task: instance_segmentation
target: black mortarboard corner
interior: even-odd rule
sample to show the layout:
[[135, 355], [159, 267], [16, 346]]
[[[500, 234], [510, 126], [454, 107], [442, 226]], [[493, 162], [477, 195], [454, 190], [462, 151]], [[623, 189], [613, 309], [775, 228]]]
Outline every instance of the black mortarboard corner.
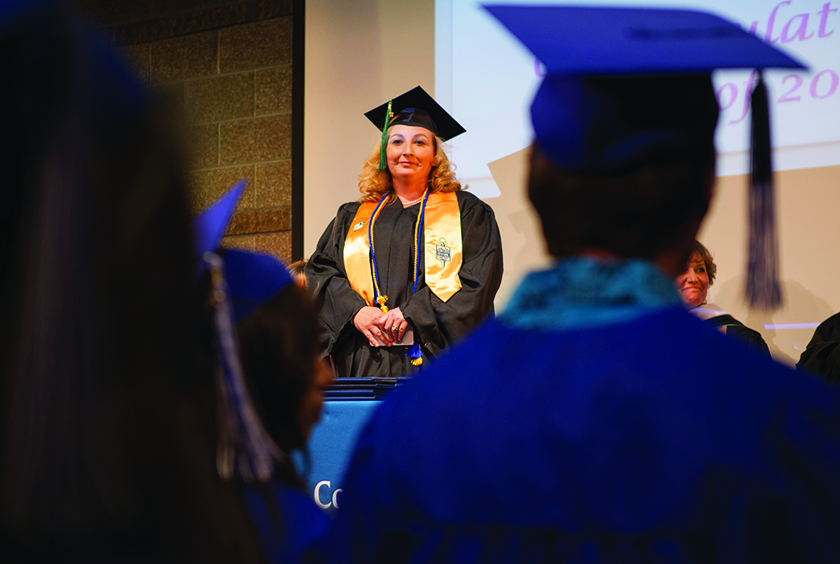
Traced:
[[[241, 180], [212, 205], [193, 220], [193, 227], [197, 250], [211, 277], [210, 302], [213, 309], [213, 327], [216, 358], [214, 366], [216, 380], [218, 409], [217, 470], [222, 479], [229, 479], [236, 475], [247, 482], [267, 482], [273, 474], [275, 463], [285, 455], [268, 434], [257, 413], [245, 382], [234, 328], [235, 320], [235, 309], [232, 303], [234, 289], [241, 294], [250, 295], [249, 273], [238, 271], [234, 277], [238, 285], [231, 288], [225, 275], [225, 260], [215, 252], [248, 181]], [[265, 299], [266, 287], [272, 283], [255, 279], [256, 293]], [[227, 251], [234, 254], [234, 267], [253, 263], [235, 251]]]
[[364, 114], [382, 133], [380, 149], [380, 171], [384, 170], [386, 166], [385, 148], [387, 131], [390, 126], [397, 125], [406, 125], [426, 128], [442, 140], [447, 141], [465, 132], [464, 128], [428, 94], [420, 86], [416, 87], [369, 111]]
[[[692, 154], [695, 149], [712, 146], [718, 110], [711, 81], [711, 72], [716, 69], [806, 68], [798, 62], [732, 23], [705, 12], [659, 9], [496, 5], [485, 7], [541, 61], [548, 71], [530, 107], [535, 136], [541, 150], [561, 167], [573, 172], [588, 174], [612, 174], [661, 160]], [[773, 309], [781, 305], [773, 199], [769, 120], [766, 89], [760, 75], [752, 97], [752, 138], [749, 259], [746, 295], [751, 306]]]

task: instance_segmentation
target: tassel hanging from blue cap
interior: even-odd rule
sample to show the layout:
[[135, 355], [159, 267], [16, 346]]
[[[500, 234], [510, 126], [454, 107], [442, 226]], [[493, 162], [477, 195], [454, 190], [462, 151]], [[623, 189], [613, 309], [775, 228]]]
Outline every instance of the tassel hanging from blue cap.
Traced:
[[782, 297], [779, 279], [777, 238], [776, 233], [775, 212], [769, 115], [767, 89], [759, 72], [758, 82], [752, 94], [751, 102], [752, 114], [751, 149], [751, 174], [749, 194], [749, 251], [746, 296], [750, 305], [760, 309], [775, 310], [782, 304]]
[[380, 172], [384, 170], [387, 166], [387, 156], [386, 151], [387, 133], [390, 121], [393, 117], [392, 106], [393, 100], [389, 100], [384, 124], [382, 130], [382, 134], [380, 144], [380, 160], [378, 170]]
[[215, 363], [218, 411], [217, 415], [218, 439], [216, 466], [220, 477], [226, 481], [237, 475], [246, 482], [268, 482], [272, 477], [276, 461], [281, 460], [285, 455], [268, 434], [259, 417], [246, 387], [234, 331], [233, 313], [221, 257], [211, 252], [206, 252], [203, 256], [209, 267], [212, 285], [210, 301], [214, 312], [213, 325], [217, 357]]

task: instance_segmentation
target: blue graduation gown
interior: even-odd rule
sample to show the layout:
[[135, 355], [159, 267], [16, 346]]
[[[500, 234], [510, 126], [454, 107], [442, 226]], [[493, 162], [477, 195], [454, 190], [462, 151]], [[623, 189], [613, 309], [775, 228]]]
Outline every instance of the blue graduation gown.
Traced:
[[[704, 562], [840, 562], [840, 397], [838, 390], [780, 365], [686, 313], [677, 298], [625, 308], [634, 285], [671, 285], [650, 272], [616, 292], [594, 289], [583, 280], [561, 279], [558, 288], [533, 287], [524, 293], [530, 302], [542, 300], [532, 311], [492, 321], [424, 373], [389, 396], [363, 432], [344, 486], [344, 496], [331, 539], [332, 561], [353, 562]], [[565, 294], [560, 309], [552, 314], [552, 294]]]
[[245, 485], [244, 492], [247, 506], [253, 523], [267, 557], [268, 562], [272, 564], [295, 564], [311, 560], [310, 554], [314, 553], [313, 547], [327, 532], [331, 518], [315, 505], [314, 500], [307, 494], [282, 483], [274, 482], [267, 486], [272, 497], [269, 503], [257, 488]]

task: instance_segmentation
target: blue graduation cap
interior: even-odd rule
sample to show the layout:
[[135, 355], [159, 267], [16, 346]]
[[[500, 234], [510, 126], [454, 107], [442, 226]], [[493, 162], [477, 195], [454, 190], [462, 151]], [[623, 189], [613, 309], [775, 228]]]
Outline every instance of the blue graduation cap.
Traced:
[[689, 10], [671, 9], [546, 6], [514, 6], [491, 5], [483, 6], [517, 37], [546, 67], [549, 74], [568, 76], [666, 74], [699, 72], [708, 73], [715, 69], [736, 68], [805, 68], [800, 63], [735, 24], [710, 13]]
[[215, 202], [193, 219], [193, 226], [194, 242], [197, 255], [200, 260], [204, 253], [216, 250], [248, 182], [245, 178], [235, 184]]
[[[271, 256], [253, 252], [230, 249], [224, 253], [223, 258], [226, 282], [233, 306], [235, 320], [242, 319], [293, 281], [284, 263]], [[203, 269], [204, 262], [200, 259], [207, 252], [212, 252], [216, 250], [247, 184], [247, 180], [243, 179], [235, 184], [213, 204], [194, 218], [193, 228], [196, 251]]]
[[246, 385], [236, 340], [235, 323], [291, 283], [292, 279], [284, 265], [273, 257], [245, 251], [227, 250], [222, 258], [215, 252], [247, 184], [247, 180], [241, 180], [206, 210], [193, 219], [195, 246], [201, 271], [206, 267], [210, 270], [211, 298], [216, 359], [216, 375], [219, 406], [218, 415], [219, 435], [216, 460], [217, 471], [224, 480], [237, 475], [249, 482], [266, 482], [271, 478], [276, 461], [285, 456], [268, 434], [257, 414]]
[[[802, 64], [738, 26], [709, 13], [686, 10], [628, 8], [494, 5], [485, 7], [545, 65], [547, 73], [532, 102], [531, 115], [535, 138], [542, 152], [562, 168], [580, 174], [604, 175], [619, 174], [647, 165], [688, 156], [712, 146], [718, 111], [710, 76], [714, 69], [759, 68], [806, 68]], [[775, 308], [781, 303], [777, 262], [767, 90], [760, 77], [752, 98], [752, 168], [750, 198], [751, 228], [747, 296], [752, 305]]]
[[246, 251], [230, 249], [225, 252], [223, 260], [225, 264], [226, 276], [234, 311], [234, 318], [238, 321], [248, 316], [255, 309], [294, 282], [292, 277], [284, 263], [275, 257], [269, 255]]

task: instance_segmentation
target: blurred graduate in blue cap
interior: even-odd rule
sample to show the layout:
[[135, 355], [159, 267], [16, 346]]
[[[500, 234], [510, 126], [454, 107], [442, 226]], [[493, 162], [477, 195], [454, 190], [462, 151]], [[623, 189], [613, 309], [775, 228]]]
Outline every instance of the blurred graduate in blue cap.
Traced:
[[[802, 65], [733, 24], [706, 13], [678, 10], [491, 6], [486, 9], [528, 47], [548, 69], [530, 109], [535, 136], [527, 188], [556, 265], [525, 277], [505, 312], [452, 351], [423, 376], [392, 393], [362, 433], [344, 485], [345, 494], [334, 529], [334, 561], [377, 562], [702, 562], [836, 562], [840, 556], [840, 483], [840, 392], [774, 363], [743, 344], [727, 338], [686, 312], [671, 280], [684, 268], [696, 233], [709, 206], [715, 174], [714, 134], [718, 113], [710, 72], [719, 68], [798, 68]], [[771, 307], [780, 300], [774, 280], [769, 131], [763, 85], [753, 95], [753, 205], [755, 237], [750, 291], [756, 304]]]
[[266, 554], [271, 562], [298, 562], [315, 541], [326, 532], [329, 519], [304, 490], [305, 486], [292, 461], [291, 452], [305, 449], [308, 436], [321, 414], [324, 388], [332, 381], [332, 375], [320, 357], [318, 347], [319, 324], [314, 303], [309, 293], [295, 283], [285, 264], [272, 256], [235, 249], [216, 250], [246, 183], [242, 180], [193, 221], [197, 252], [208, 275], [200, 284], [208, 295], [209, 311], [204, 328], [205, 354], [210, 360], [215, 378], [213, 407], [216, 432], [214, 449], [216, 471], [222, 479], [238, 485]]

